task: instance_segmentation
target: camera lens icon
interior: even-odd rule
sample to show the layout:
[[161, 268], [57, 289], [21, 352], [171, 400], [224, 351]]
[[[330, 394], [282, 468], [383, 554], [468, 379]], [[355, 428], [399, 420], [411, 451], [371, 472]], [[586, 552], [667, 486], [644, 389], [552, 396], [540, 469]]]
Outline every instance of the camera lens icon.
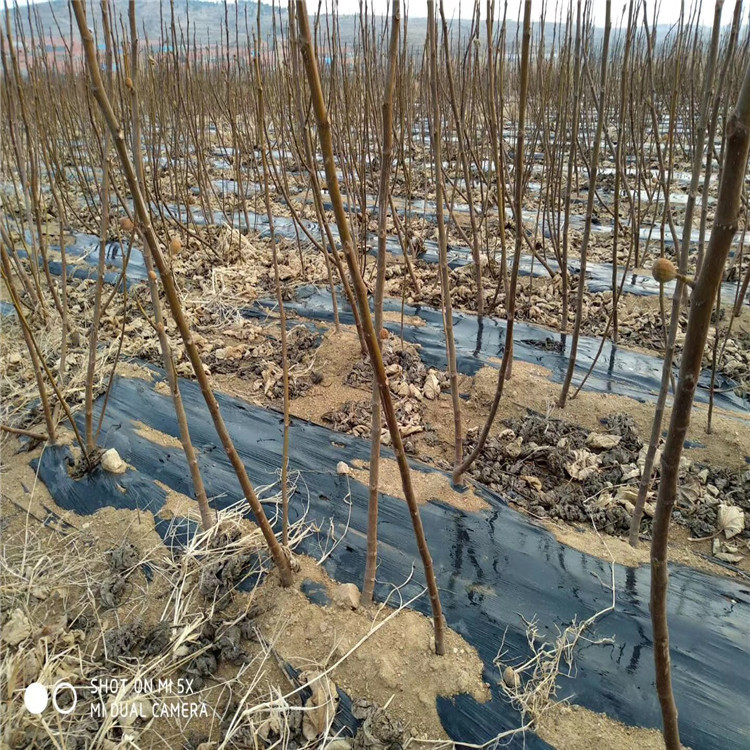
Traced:
[[40, 715], [46, 708], [49, 702], [49, 693], [46, 687], [42, 684], [38, 682], [34, 682], [27, 686], [24, 693], [24, 703], [26, 708], [31, 714]]
[[[73, 712], [77, 705], [77, 694], [75, 688], [70, 682], [64, 681], [59, 681], [54, 686], [50, 697], [50, 691], [42, 683], [34, 682], [27, 686], [24, 693], [24, 703], [27, 710], [32, 714], [37, 715], [41, 715], [48, 705], [51, 697], [54, 709], [61, 715], [67, 715]], [[72, 695], [72, 704], [66, 708], [61, 708], [58, 701], [61, 696], [66, 694], [68, 690]]]

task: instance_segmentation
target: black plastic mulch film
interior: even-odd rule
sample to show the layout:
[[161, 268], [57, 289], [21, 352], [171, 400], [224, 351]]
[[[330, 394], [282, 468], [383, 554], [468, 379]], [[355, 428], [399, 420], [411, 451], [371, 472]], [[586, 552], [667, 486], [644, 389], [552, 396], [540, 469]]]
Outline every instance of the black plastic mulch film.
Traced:
[[[502, 642], [507, 663], [518, 663], [530, 655], [523, 618], [536, 620], [542, 638], [551, 640], [575, 618], [579, 623], [610, 604], [610, 564], [559, 543], [552, 535], [509, 507], [495, 494], [480, 487], [475, 490], [487, 501], [490, 509], [472, 514], [432, 500], [419, 509], [433, 557], [447, 624], [475, 647], [484, 663], [484, 678], [492, 687], [492, 700], [481, 705], [465, 694], [437, 701], [444, 730], [457, 742], [480, 743], [521, 724], [520, 716], [500, 693], [500, 673], [493, 663]], [[750, 690], [750, 591], [747, 584], [672, 565], [669, 600], [673, 677], [683, 741], [692, 748], [750, 748], [747, 701]], [[114, 447], [134, 469], [115, 477], [99, 469], [81, 481], [70, 480], [65, 466], [68, 448], [47, 448], [39, 464], [40, 475], [59, 506], [86, 515], [106, 506], [158, 511], [167, 498], [155, 480], [192, 497], [189, 471], [182, 451], [153, 443], [135, 432], [134, 418], [167, 435], [179, 435], [170, 396], [155, 392], [155, 382], [117, 377], [101, 432], [104, 447]], [[660, 727], [660, 713], [654, 688], [648, 569], [616, 566], [616, 609], [596, 623], [587, 637], [613, 640], [602, 645], [582, 641], [576, 650], [574, 678], [559, 678], [558, 696], [631, 725]], [[291, 431], [290, 469], [304, 478], [290, 502], [292, 522], [307, 507], [307, 518], [325, 530], [332, 518], [338, 538], [349, 522], [351, 529], [324, 564], [329, 575], [340, 581], [361, 584], [364, 567], [368, 488], [353, 478], [336, 474], [337, 461], [369, 460], [369, 442], [294, 419]], [[256, 485], [275, 482], [282, 442], [282, 416], [219, 394], [222, 413], [247, 470]], [[377, 599], [383, 600], [393, 585], [403, 583], [414, 565], [414, 576], [403, 592], [405, 599], [419, 592], [424, 580], [405, 502], [381, 494]], [[239, 486], [218, 439], [196, 383], [181, 380], [182, 396], [208, 494], [220, 507], [241, 497]], [[549, 746], [531, 733], [512, 741], [511, 747], [543, 748]], [[323, 540], [313, 534], [303, 541], [301, 552], [319, 556]], [[413, 606], [429, 616], [429, 599], [423, 595]], [[414, 471], [433, 471], [414, 461]], [[351, 510], [343, 499], [350, 492]]]

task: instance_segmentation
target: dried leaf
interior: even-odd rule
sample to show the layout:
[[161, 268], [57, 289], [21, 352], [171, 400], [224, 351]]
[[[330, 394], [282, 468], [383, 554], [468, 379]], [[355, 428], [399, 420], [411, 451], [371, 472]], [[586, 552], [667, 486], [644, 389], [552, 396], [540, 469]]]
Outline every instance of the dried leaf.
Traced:
[[11, 646], [16, 646], [31, 635], [31, 625], [28, 619], [21, 609], [14, 609], [8, 621], [2, 626], [1, 640]]
[[585, 442], [586, 446], [594, 450], [609, 450], [617, 446], [620, 442], [622, 438], [620, 435], [615, 435], [596, 433], [591, 432], [588, 436]]
[[521, 479], [526, 482], [529, 486], [536, 490], [541, 492], [543, 487], [542, 482], [538, 477], [530, 475], [521, 475]]
[[596, 455], [584, 449], [580, 449], [573, 452], [573, 462], [566, 463], [565, 468], [571, 478], [582, 481], [597, 472], [598, 466], [598, 461]]
[[326, 733], [330, 727], [336, 714], [339, 698], [335, 683], [325, 676], [319, 677], [320, 673], [315, 671], [307, 671], [300, 674], [299, 678], [302, 684], [315, 680], [310, 686], [312, 695], [305, 704], [306, 711], [304, 713], [302, 729], [303, 736], [310, 741], [314, 740]]
[[423, 390], [425, 397], [430, 400], [434, 400], [440, 393], [440, 384], [434, 372], [430, 372], [426, 378]]
[[719, 531], [723, 531], [727, 539], [734, 537], [743, 531], [745, 527], [745, 518], [744, 513], [741, 508], [724, 504], [719, 504], [717, 514], [717, 526]]

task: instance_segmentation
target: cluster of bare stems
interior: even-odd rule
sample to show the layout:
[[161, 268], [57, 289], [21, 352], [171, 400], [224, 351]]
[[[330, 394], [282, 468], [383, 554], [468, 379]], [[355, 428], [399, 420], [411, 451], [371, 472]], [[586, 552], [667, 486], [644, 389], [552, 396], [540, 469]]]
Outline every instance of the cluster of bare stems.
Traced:
[[[557, 404], [562, 408], [585, 384], [573, 382], [585, 308], [587, 256], [596, 224], [612, 223], [609, 313], [597, 359], [608, 339], [617, 344], [623, 287], [630, 274], [660, 258], [674, 261], [676, 285], [668, 315], [663, 285], [660, 294], [664, 332], [664, 371], [630, 539], [636, 546], [670, 388], [674, 401], [661, 478], [654, 535], [654, 618], [659, 644], [665, 640], [666, 537], [684, 431], [712, 313], [716, 328], [710, 359], [712, 400], [706, 428], [710, 431], [715, 381], [750, 282], [743, 239], [729, 250], [745, 203], [748, 31], [741, 28], [741, 1], [736, 0], [730, 26], [720, 26], [723, 0], [717, 0], [711, 33], [699, 26], [697, 6], [682, 7], [678, 23], [659, 35], [656, 4], [629, 0], [618, 18], [607, 0], [604, 29], [595, 27], [589, 2], [560, 3], [535, 18], [526, 0], [516, 20], [492, 1], [474, 3], [469, 20], [451, 22], [441, 1], [429, 0], [426, 38], [416, 37], [398, 0], [391, 0], [389, 17], [376, 17], [364, 3], [357, 18], [310, 14], [304, 0], [258, 7], [255, 19], [239, 4], [225, 4], [221, 38], [207, 42], [187, 15], [177, 18], [173, 3], [164, 3], [160, 29], [141, 28], [134, 0], [123, 18], [104, 0], [91, 18], [82, 2], [73, 1], [69, 18], [56, 18], [56, 55], [33, 5], [5, 10], [0, 46], [3, 80], [0, 142], [3, 185], [0, 242], [2, 277], [35, 374], [44, 425], [3, 424], [3, 429], [54, 442], [62, 421], [73, 429], [85, 462], [94, 468], [106, 400], [94, 425], [94, 400], [112, 386], [128, 319], [143, 316], [155, 328], [203, 523], [214, 523], [178, 386], [172, 326], [284, 584], [291, 583], [288, 544], [289, 364], [273, 202], [283, 202], [294, 222], [297, 251], [324, 255], [336, 331], [341, 303], [351, 307], [361, 347], [373, 370], [369, 519], [364, 601], [371, 602], [376, 578], [380, 439], [383, 419], [396, 457], [433, 607], [436, 651], [443, 651], [443, 624], [438, 589], [383, 362], [381, 338], [386, 274], [401, 275], [404, 287], [418, 291], [416, 224], [428, 218], [425, 198], [434, 198], [445, 343], [454, 419], [454, 482], [460, 483], [492, 430], [513, 361], [513, 329], [523, 261], [560, 280], [562, 307], [559, 332], [570, 333], [569, 364]], [[263, 213], [270, 229], [283, 361], [284, 439], [281, 461], [282, 545], [275, 536], [223, 420], [186, 313], [169, 257], [190, 241], [212, 255], [203, 226], [223, 222], [251, 233]], [[454, 300], [448, 258], [449, 243], [464, 244], [471, 259], [476, 314], [506, 317], [506, 344], [491, 408], [473, 451], [465, 455], [453, 327]], [[85, 310], [73, 309], [64, 227], [72, 227], [98, 237], [96, 282]], [[74, 418], [66, 354], [79, 330], [87, 344], [82, 428]], [[111, 305], [121, 305], [122, 330], [113, 361], [101, 377], [100, 322]], [[656, 650], [668, 746], [678, 743], [666, 648]], [[148, 273], [150, 311], [128, 293], [128, 259], [141, 251]], [[692, 299], [678, 380], [672, 370], [682, 310]], [[679, 161], [691, 165], [687, 205], [673, 202]], [[106, 259], [113, 241], [125, 256], [115, 284], [105, 284]], [[232, 173], [235, 187], [227, 191], [212, 176], [218, 158]], [[39, 342], [52, 331], [60, 337], [54, 361]], [[385, 251], [388, 234], [396, 235], [403, 255], [396, 259]], [[720, 281], [736, 282], [734, 300], [721, 296]], [[614, 201], [605, 199], [604, 176], [613, 178]], [[710, 206], [711, 185], [719, 183], [718, 203]], [[60, 237], [49, 236], [49, 220], [59, 223]]]

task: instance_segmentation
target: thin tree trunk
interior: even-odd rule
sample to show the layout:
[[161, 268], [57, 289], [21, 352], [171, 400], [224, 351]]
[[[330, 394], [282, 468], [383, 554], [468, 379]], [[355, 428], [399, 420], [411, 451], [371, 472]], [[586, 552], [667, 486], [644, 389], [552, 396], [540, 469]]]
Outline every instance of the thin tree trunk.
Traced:
[[[651, 486], [654, 460], [661, 434], [667, 396], [672, 375], [672, 368], [676, 338], [679, 322], [681, 303], [684, 286], [682, 279], [677, 278], [672, 303], [671, 315], [664, 356], [660, 389], [656, 404], [648, 448], [629, 531], [629, 544], [634, 547], [638, 546], [641, 522], [648, 492]], [[693, 159], [691, 179], [685, 216], [679, 263], [681, 273], [685, 275], [692, 231], [693, 216], [703, 158], [703, 154], [719, 40], [722, 0], [717, 0], [709, 57], [704, 84], [704, 98], [697, 128], [697, 134]], [[708, 193], [704, 192], [704, 204]]]
[[576, 319], [573, 331], [568, 366], [558, 402], [559, 408], [564, 408], [575, 368], [580, 331], [583, 315], [583, 305], [586, 282], [586, 266], [588, 242], [590, 238], [594, 203], [596, 195], [596, 183], [601, 140], [607, 108], [606, 103], [606, 90], [609, 44], [611, 24], [611, 0], [606, 0], [605, 25], [599, 87], [599, 111], [595, 136], [591, 158], [589, 176], [589, 184], [584, 231], [580, 252], [580, 268], [577, 293]]
[[572, 132], [567, 168], [567, 184], [565, 200], [561, 271], [562, 275], [562, 295], [561, 333], [566, 334], [568, 329], [569, 306], [568, 297], [569, 274], [568, 267], [568, 254], [571, 200], [573, 188], [573, 175], [578, 147], [578, 138], [580, 114], [581, 87], [581, 0], [577, 0], [576, 13], [575, 58], [574, 62]]
[[447, 255], [447, 240], [443, 212], [442, 139], [441, 114], [439, 104], [437, 70], [438, 62], [437, 39], [437, 27], [434, 8], [434, 0], [428, 0], [428, 32], [432, 130], [431, 137], [435, 167], [436, 214], [438, 233], [439, 257], [439, 273], [443, 306], [443, 318], [454, 421], [454, 470], [460, 465], [462, 457], [461, 403], [459, 394], [450, 286]]
[[[269, 225], [272, 248], [272, 259], [279, 316], [282, 364], [283, 406], [283, 439], [281, 473], [282, 517], [282, 543], [288, 547], [289, 543], [289, 512], [288, 479], [290, 412], [289, 365], [286, 315], [280, 278], [275, 227], [270, 197], [268, 174], [268, 161], [265, 148], [266, 146], [264, 106], [264, 90], [259, 61], [260, 54], [258, 48], [254, 58], [257, 89], [257, 131], [256, 139], [260, 147], [261, 155], [264, 201]], [[258, 45], [260, 42], [260, 4], [257, 4], [257, 19]]]
[[[448, 36], [448, 27], [444, 13], [443, 0], [440, 0], [439, 10], [442, 24], [443, 42], [450, 105], [454, 120], [458, 142], [458, 150], [464, 178], [472, 234], [470, 243], [472, 252], [476, 290], [477, 316], [482, 317], [484, 313], [484, 296], [482, 282], [481, 260], [479, 243], [480, 235], [475, 214], [475, 210], [472, 192], [468, 156], [466, 152], [465, 134], [456, 100]], [[440, 169], [440, 161], [435, 168]]]
[[466, 472], [482, 451], [494, 421], [503, 392], [504, 384], [513, 356], [513, 335], [515, 316], [516, 293], [522, 246], [523, 227], [520, 223], [522, 204], [523, 164], [524, 160], [526, 104], [528, 94], [531, 27], [531, 0], [525, 0], [522, 43], [521, 74], [519, 101], [519, 119], [516, 145], [515, 182], [515, 204], [516, 224], [514, 258], [509, 287], [506, 292], [506, 324], [505, 345], [494, 397], [488, 416], [478, 436], [477, 442], [471, 453], [458, 465], [454, 468], [453, 482], [458, 483], [462, 474]]
[[698, 382], [715, 296], [721, 283], [723, 271], [733, 238], [737, 230], [740, 202], [750, 144], [750, 67], [748, 65], [736, 107], [727, 124], [727, 141], [723, 172], [718, 194], [714, 223], [705, 258], [693, 290], [679, 376], [669, 428], [662, 456], [661, 478], [654, 520], [651, 550], [651, 588], [650, 605], [653, 630], [656, 683], [663, 719], [663, 733], [667, 750], [678, 750], [680, 746], [677, 711], [672, 688], [667, 615], [668, 566], [668, 536], [672, 510], [676, 499], [680, 459], [690, 420], [695, 391]]
[[0, 245], [2, 253], [2, 260], [3, 278], [20, 322], [23, 336], [27, 347], [38, 390], [44, 418], [47, 430], [47, 438], [51, 443], [55, 443], [56, 433], [55, 424], [38, 357], [35, 349], [32, 331], [21, 321], [25, 320], [18, 295], [13, 284], [11, 267], [8, 255], [5, 248], [4, 238]]
[[274, 561], [279, 570], [280, 579], [283, 586], [291, 585], [292, 577], [290, 563], [275, 536], [222, 418], [217, 400], [212, 390], [188, 323], [185, 317], [174, 281], [161, 253], [156, 235], [150, 220], [149, 212], [137, 179], [125, 142], [123, 129], [117, 119], [104, 88], [97, 62], [93, 37], [88, 27], [84, 6], [81, 0], [73, 0], [72, 4], [79, 30], [81, 35], [94, 96], [103, 114], [114, 141], [132, 196], [142, 235], [147, 243], [160, 276], [171, 311], [180, 332], [185, 348], [221, 442], [234, 469], [243, 492], [268, 545]]
[[317, 63], [312, 46], [312, 40], [305, 0], [297, 0], [296, 5], [301, 49], [304, 61], [319, 133], [329, 191], [332, 201], [340, 238], [354, 286], [354, 290], [373, 371], [373, 377], [378, 385], [382, 407], [388, 427], [400, 472], [404, 494], [408, 506], [419, 551], [422, 561], [433, 614], [435, 646], [436, 653], [441, 655], [445, 652], [443, 615], [432, 561], [427, 544], [416, 498], [412, 484], [409, 465], [405, 454], [380, 350], [369, 307], [366, 287], [358, 266], [358, 260], [338, 183], [331, 136], [331, 127], [324, 99]]
[[[215, 516], [209, 504], [196, 453], [190, 437], [188, 422], [181, 396], [178, 379], [168, 338], [156, 281], [156, 275], [148, 243], [144, 241], [143, 252], [144, 263], [146, 267], [150, 297], [167, 380], [174, 407], [179, 429], [180, 439], [189, 469], [204, 530], [209, 528], [215, 523]], [[138, 40], [135, 7], [135, 0], [129, 0], [129, 22], [131, 38], [131, 67], [130, 71], [132, 147], [136, 177], [142, 190], [146, 190], [141, 147], [141, 136], [138, 101]]]
[[[400, 25], [400, 0], [392, 0], [391, 36], [389, 45], [388, 70], [382, 108], [383, 138], [381, 151], [380, 180], [378, 203], [378, 244], [377, 267], [374, 306], [375, 330], [381, 332], [383, 325], [383, 302], [386, 266], [386, 227], [393, 137], [392, 116]], [[373, 376], [371, 406], [372, 410], [369, 479], [367, 553], [362, 594], [364, 605], [372, 602], [377, 566], [378, 508], [381, 414], [378, 387]]]
[[[10, 276], [10, 263], [6, 249], [5, 237], [0, 243], [0, 254], [2, 258], [2, 277], [6, 284], [7, 289], [12, 298], [12, 302], [24, 331], [26, 343], [34, 350], [38, 362], [44, 371], [69, 422], [88, 468], [92, 468], [92, 463], [87, 449], [85, 440], [78, 429], [70, 409], [64, 399], [63, 395], [57, 385], [55, 379], [46, 362], [24, 313], [21, 303]], [[39, 399], [43, 398], [41, 391]]]
[[[100, 194], [101, 219], [100, 224], [100, 240], [95, 289], [93, 314], [89, 336], [89, 348], [84, 400], [85, 404], [85, 431], [88, 451], [92, 451], [96, 447], [93, 425], [93, 393], [96, 368], [96, 358], [104, 279], [106, 248], [109, 220], [109, 196], [110, 180], [109, 155], [111, 144], [111, 135], [108, 129], [105, 135], [102, 163], [103, 173]], [[101, 5], [103, 32], [105, 38], [106, 78], [107, 96], [111, 95], [112, 83], [112, 57], [109, 39], [109, 26], [108, 7], [106, 0], [102, 0]]]
[[[628, 10], [628, 22], [621, 74], [619, 115], [617, 125], [617, 141], [615, 159], [614, 210], [613, 246], [612, 255], [612, 342], [616, 345], [618, 337], [618, 305], [619, 299], [617, 278], [619, 265], [617, 256], [620, 222], [620, 192], [622, 153], [623, 114], [625, 106], [628, 77], [626, 73], [630, 52], [634, 22], [634, 0], [630, 0]], [[623, 273], [628, 273], [626, 268]], [[627, 191], [627, 180], [625, 186]]]
[[[486, 21], [487, 37], [488, 96], [489, 123], [492, 159], [495, 171], [495, 185], [498, 214], [498, 228], [501, 246], [500, 277], [507, 298], [508, 284], [508, 277], [507, 254], [505, 232], [505, 201], [503, 179], [503, 153], [501, 144], [502, 140], [503, 123], [498, 127], [498, 118], [496, 100], [497, 77], [495, 51], [493, 43], [494, 23], [494, 0], [487, 0], [487, 17]], [[502, 78], [500, 84], [500, 97], [502, 101]], [[503, 35], [505, 31], [505, 15], [503, 21]], [[494, 305], [494, 297], [493, 303], [490, 307], [490, 314]]]

